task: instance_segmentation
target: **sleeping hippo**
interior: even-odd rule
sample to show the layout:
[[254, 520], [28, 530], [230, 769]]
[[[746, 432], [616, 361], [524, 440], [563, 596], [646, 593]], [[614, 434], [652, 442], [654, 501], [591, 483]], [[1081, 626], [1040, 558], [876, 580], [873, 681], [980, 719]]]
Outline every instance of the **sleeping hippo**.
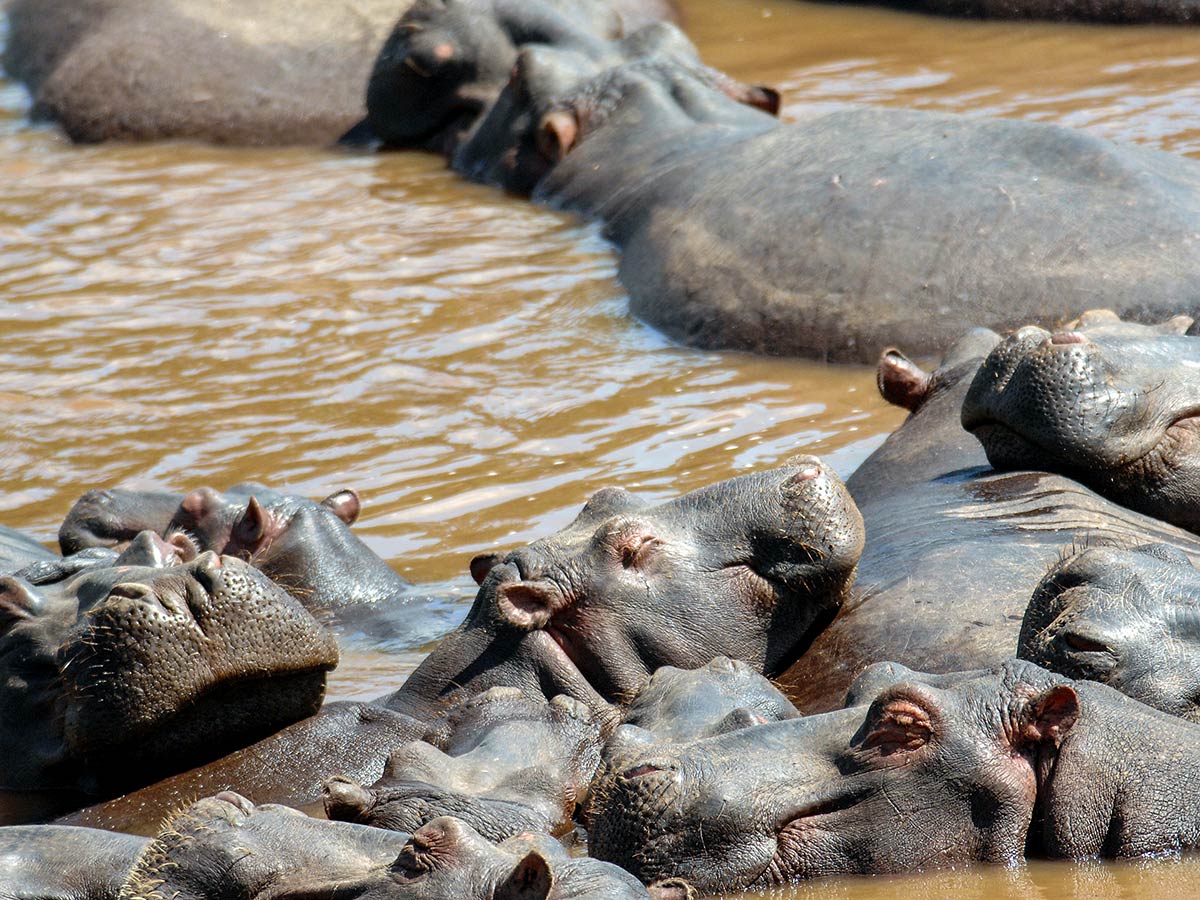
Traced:
[[[913, 410], [909, 418], [852, 475], [847, 485], [862, 511], [868, 534], [853, 593], [834, 620], [779, 680], [782, 689], [805, 711], [827, 710], [840, 703], [850, 683], [863, 668], [883, 658], [923, 671], [956, 671], [995, 665], [1015, 652], [1022, 619], [1038, 582], [1072, 545], [1107, 543], [1135, 546], [1151, 542], [1169, 545], [1193, 559], [1200, 559], [1200, 539], [1187, 531], [1120, 506], [1066, 476], [1034, 470], [997, 472], [989, 466], [981, 445], [959, 424], [963, 400], [984, 359], [1002, 340], [996, 333], [980, 329], [963, 336], [936, 371], [927, 374], [894, 350], [883, 355], [878, 375], [884, 396]], [[1073, 327], [1086, 333], [1091, 326], [1082, 321]]]
[[208, 552], [196, 556], [147, 532], [112, 562], [63, 573], [59, 568], [37, 564], [14, 576], [0, 577], [0, 754], [5, 759], [0, 788], [65, 791], [64, 802], [79, 794], [106, 797], [210, 760], [311, 715], [321, 705], [327, 672], [338, 663], [338, 651], [332, 636], [293, 599], [244, 562]]
[[388, 752], [418, 738], [451, 707], [496, 685], [516, 688], [529, 697], [565, 695], [583, 703], [605, 724], [617, 722], [611, 704], [628, 700], [664, 665], [695, 669], [719, 655], [737, 657], [771, 676], [784, 670], [832, 617], [850, 588], [862, 546], [862, 522], [842, 483], [814, 457], [798, 457], [786, 466], [733, 478], [655, 505], [619, 489], [603, 489], [591, 498], [574, 522], [557, 533], [504, 556], [479, 557], [471, 569], [482, 585], [462, 625], [445, 638], [398, 691], [374, 703], [328, 704], [320, 714], [226, 758], [69, 818], [67, 822], [136, 832], [184, 801], [235, 785], [255, 802], [283, 802], [300, 807], [320, 801], [322, 781], [338, 773], [366, 785], [380, 779]]
[[803, 878], [852, 873], [891, 873], [983, 862], [1014, 864], [1027, 854], [1054, 858], [1131, 857], [1177, 852], [1200, 847], [1200, 726], [1159, 712], [1098, 683], [1073, 681], [1022, 661], [1009, 661], [996, 670], [930, 678], [898, 668], [899, 680], [880, 686], [866, 704], [794, 720], [762, 725], [676, 747], [626, 755], [597, 789], [589, 829], [591, 852], [648, 880], [669, 875], [688, 878], [704, 893], [768, 887]]
[[0, 827], [0, 899], [5, 900], [115, 900], [133, 864], [151, 841], [146, 838], [94, 829], [37, 825]]
[[1067, 475], [1124, 506], [1200, 533], [1200, 329], [1190, 316], [1179, 316], [1157, 327], [1122, 322], [1109, 311], [1095, 311], [1086, 318], [1087, 328], [1051, 332], [1035, 327], [1023, 327], [991, 350], [976, 374], [962, 405], [962, 426], [980, 439], [991, 465], [999, 471], [1034, 468]]
[[1009, 329], [1027, 323], [1057, 324], [1099, 304], [1143, 321], [1197, 310], [1200, 283], [1200, 165], [1184, 157], [1115, 143], [1051, 124], [864, 107], [810, 115], [794, 123], [780, 123], [749, 93], [728, 90], [679, 41], [609, 67], [577, 53], [532, 46], [522, 50], [509, 86], [451, 160], [458, 170], [600, 222], [621, 256], [619, 275], [635, 315], [687, 345], [865, 362], [893, 343], [919, 354], [938, 353], [973, 324]]

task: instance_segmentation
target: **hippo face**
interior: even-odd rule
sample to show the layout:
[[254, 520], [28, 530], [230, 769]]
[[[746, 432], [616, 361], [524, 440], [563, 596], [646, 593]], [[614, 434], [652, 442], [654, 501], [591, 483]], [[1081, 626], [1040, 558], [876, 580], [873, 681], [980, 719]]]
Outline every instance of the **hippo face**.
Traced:
[[864, 541], [862, 519], [840, 480], [814, 457], [803, 457], [782, 468], [750, 474], [712, 485], [653, 507], [622, 491], [609, 488], [594, 495], [573, 523], [558, 533], [509, 554], [486, 575], [476, 604], [485, 604], [498, 627], [547, 634], [598, 693], [610, 701], [630, 697], [664, 664], [697, 669], [719, 654], [743, 659], [760, 671], [775, 672], [792, 660], [838, 608], [851, 583]]
[[419, 146], [449, 152], [476, 120], [490, 107], [507, 81], [520, 45], [529, 44], [569, 47], [588, 53], [601, 53], [606, 40], [616, 36], [621, 25], [606, 4], [593, 0], [571, 4], [546, 0], [417, 0], [397, 23], [376, 60], [367, 87], [368, 122], [375, 137], [392, 146]]
[[370, 789], [342, 776], [325, 783], [325, 804], [328, 817], [412, 833], [436, 817], [452, 814], [490, 840], [500, 841], [526, 831], [566, 832], [574, 828], [573, 814], [583, 798], [600, 761], [600, 725], [583, 703], [561, 695], [550, 701], [530, 699], [514, 688], [495, 687], [459, 705], [432, 725], [421, 741], [413, 741], [393, 751], [382, 778]]
[[1200, 338], [1181, 333], [1192, 323], [1184, 316], [1160, 326], [1140, 326], [1094, 315], [1076, 328], [1052, 333], [1036, 327], [1022, 328], [991, 351], [976, 376], [962, 407], [962, 425], [980, 440], [992, 465], [999, 469], [1027, 468], [1067, 475], [1125, 506], [1194, 531], [1200, 531], [1200, 360]]
[[1148, 705], [1192, 721], [1200, 721], [1200, 577], [1186, 554], [1166, 545], [1149, 545], [1128, 550], [1104, 547], [1089, 548], [1070, 555], [1047, 574], [1036, 589], [1023, 621], [1017, 655], [1068, 677], [1102, 682]]
[[592, 854], [627, 867], [643, 880], [664, 875], [684, 876], [704, 892], [768, 886], [809, 877], [846, 873], [888, 873], [953, 865], [970, 861], [1015, 862], [1022, 857], [1037, 794], [1038, 778], [1077, 716], [1077, 697], [1070, 686], [1030, 682], [1012, 673], [975, 678], [944, 690], [913, 681], [887, 686], [868, 705], [737, 731], [667, 751], [657, 747], [645, 756], [631, 755], [612, 761], [612, 775], [594, 789], [598, 799], [589, 826]]

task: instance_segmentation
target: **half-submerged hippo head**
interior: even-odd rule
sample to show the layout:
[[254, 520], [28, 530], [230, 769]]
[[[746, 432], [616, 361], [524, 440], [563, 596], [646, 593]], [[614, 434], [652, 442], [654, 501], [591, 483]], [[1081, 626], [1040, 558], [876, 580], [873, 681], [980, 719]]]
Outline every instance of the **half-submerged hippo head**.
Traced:
[[1148, 705], [1192, 721], [1200, 721], [1200, 576], [1189, 558], [1177, 548], [1159, 544], [1134, 548], [1092, 547], [1071, 554], [1049, 572], [1035, 590], [1023, 621], [1016, 655], [1068, 677], [1102, 682]]
[[601, 724], [583, 703], [564, 696], [530, 699], [514, 688], [495, 687], [463, 703], [432, 724], [422, 740], [410, 742], [392, 752], [382, 778], [369, 789], [343, 776], [329, 780], [324, 789], [328, 817], [411, 833], [438, 816], [451, 815], [469, 824], [488, 840], [499, 841], [530, 830], [560, 834], [573, 829], [576, 806], [581, 805], [600, 760]]
[[1200, 337], [1184, 334], [1193, 321], [1184, 315], [1158, 327], [1123, 323], [1110, 314], [1092, 313], [1070, 327], [1053, 333], [1037, 327], [1023, 327], [988, 354], [962, 406], [962, 425], [978, 438], [994, 468], [1047, 470], [1073, 478], [1112, 500], [1142, 513], [1200, 532]]
[[35, 584], [20, 578], [0, 579], [0, 710], [4, 725], [0, 738], [12, 762], [5, 771], [8, 787], [77, 786], [96, 793], [139, 784], [168, 771], [177, 771], [268, 734], [316, 711], [323, 697], [326, 674], [339, 660], [335, 640], [301, 605], [254, 569], [238, 560], [208, 552], [198, 555], [146, 532], [111, 565], [89, 568], [53, 584]]
[[913, 680], [885, 686], [868, 705], [748, 728], [674, 748], [659, 747], [611, 761], [611, 775], [595, 787], [596, 803], [589, 822], [590, 852], [647, 879], [671, 875], [685, 877], [704, 892], [771, 886], [802, 878], [847, 873], [892, 873], [978, 861], [1009, 863], [1022, 859], [1041, 778], [1078, 711], [1076, 692], [1034, 666], [1030, 675], [1018, 664], [998, 674], [990, 673], [942, 689]]
[[567, 48], [590, 55], [604, 55], [606, 42], [620, 34], [620, 22], [609, 5], [598, 0], [578, 0], [572, 4], [552, 0], [418, 0], [404, 14], [386, 40], [374, 64], [366, 92], [367, 123], [372, 136], [390, 146], [418, 146], [447, 153], [494, 101], [507, 81], [519, 48], [529, 43]]
[[[698, 668], [719, 654], [738, 658], [771, 675], [792, 662], [836, 612], [850, 587], [864, 541], [862, 519], [840, 479], [814, 457], [800, 457], [793, 464], [724, 481], [653, 506], [618, 488], [595, 493], [571, 526], [502, 558], [477, 558], [471, 569], [482, 584], [466, 621], [431, 654], [396, 697], [402, 707], [412, 702], [447, 703], [457, 693], [503, 683], [533, 695], [551, 690], [588, 701], [598, 695], [609, 702], [627, 701], [661, 665]], [[581, 675], [591, 693], [577, 694]]]

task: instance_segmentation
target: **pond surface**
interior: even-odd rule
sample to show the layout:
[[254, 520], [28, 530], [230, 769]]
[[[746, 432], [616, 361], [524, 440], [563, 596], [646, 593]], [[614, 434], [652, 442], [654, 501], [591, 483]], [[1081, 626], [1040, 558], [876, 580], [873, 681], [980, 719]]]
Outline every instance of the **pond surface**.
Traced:
[[[24, 90], [0, 81], [0, 412], [0, 521], [50, 540], [75, 497], [96, 485], [185, 488], [253, 480], [316, 497], [350, 485], [366, 503], [358, 532], [405, 576], [438, 598], [445, 631], [455, 625], [475, 591], [465, 564], [478, 551], [527, 542], [567, 523], [592, 491], [611, 483], [663, 498], [750, 470], [775, 466], [795, 452], [817, 452], [845, 477], [903, 418], [877, 398], [871, 369], [683, 350], [628, 317], [611, 253], [590, 227], [487, 188], [466, 184], [425, 155], [356, 156], [316, 150], [222, 150], [189, 144], [72, 148], [51, 129], [27, 126]], [[1200, 29], [964, 22], [797, 0], [692, 0], [684, 3], [687, 26], [708, 62], [745, 80], [778, 85], [793, 112], [862, 102], [1059, 122], [1122, 140], [1200, 156]], [[1035, 864], [1014, 871], [983, 869], [906, 879], [828, 881], [774, 897], [890, 897], [907, 890], [939, 897], [1060, 897], [1193, 896], [1197, 872], [1192, 863], [1074, 866]], [[349, 642], [330, 696], [371, 698], [397, 686], [429, 647]]]

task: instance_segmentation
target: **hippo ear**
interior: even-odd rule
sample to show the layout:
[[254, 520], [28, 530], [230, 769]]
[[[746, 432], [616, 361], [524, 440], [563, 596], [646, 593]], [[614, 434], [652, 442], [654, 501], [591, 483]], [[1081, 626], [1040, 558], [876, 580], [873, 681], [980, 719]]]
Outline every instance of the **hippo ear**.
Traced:
[[0, 634], [5, 632], [18, 621], [32, 619], [42, 611], [43, 601], [41, 595], [34, 591], [30, 585], [23, 580], [9, 576], [0, 577]]
[[860, 733], [862, 739], [858, 746], [865, 751], [871, 751], [880, 756], [911, 753], [925, 746], [934, 734], [936, 718], [936, 705], [919, 685], [904, 684], [879, 696], [872, 705]]
[[358, 518], [361, 511], [361, 502], [356, 492], [350, 489], [344, 489], [329, 496], [321, 501], [321, 505], [328, 508], [347, 525], [353, 525]]
[[242, 548], [252, 553], [257, 550], [267, 531], [268, 523], [268, 515], [255, 496], [250, 496], [246, 509], [233, 527], [232, 534], [233, 540]]
[[696, 900], [700, 896], [694, 887], [681, 879], [672, 878], [651, 884], [648, 888], [648, 892], [652, 900]]
[[894, 347], [883, 351], [877, 369], [877, 385], [881, 396], [889, 403], [914, 412], [923, 404], [928, 394], [933, 378]]
[[493, 894], [494, 900], [546, 900], [550, 895], [553, 884], [553, 878], [548, 861], [538, 851], [531, 851], [520, 861], [508, 879], [497, 887]]
[[1191, 336], [1200, 336], [1200, 318], [1197, 318], [1186, 332], [1186, 335]]
[[782, 103], [780, 93], [775, 89], [767, 86], [753, 85], [746, 85], [731, 80], [723, 83], [722, 88], [726, 95], [740, 103], [751, 106], [769, 114], [778, 117]]
[[481, 585], [493, 567], [502, 562], [505, 554], [498, 552], [490, 552], [476, 555], [470, 562], [469, 569], [472, 576], [477, 585]]
[[561, 161], [577, 143], [579, 135], [579, 123], [575, 114], [568, 110], [561, 109], [551, 111], [544, 116], [539, 124], [537, 134], [537, 145], [540, 153], [547, 159], [554, 163]]
[[498, 588], [496, 594], [497, 609], [501, 617], [510, 625], [523, 631], [532, 631], [544, 628], [554, 613], [564, 605], [564, 598], [553, 586], [543, 582], [527, 581], [505, 583]]
[[1018, 722], [1018, 732], [1015, 736], [1015, 743], [1026, 745], [1047, 744], [1057, 748], [1065, 735], [1075, 723], [1079, 714], [1079, 704], [1077, 692], [1069, 685], [1056, 685], [1031, 698], [1023, 705]]

